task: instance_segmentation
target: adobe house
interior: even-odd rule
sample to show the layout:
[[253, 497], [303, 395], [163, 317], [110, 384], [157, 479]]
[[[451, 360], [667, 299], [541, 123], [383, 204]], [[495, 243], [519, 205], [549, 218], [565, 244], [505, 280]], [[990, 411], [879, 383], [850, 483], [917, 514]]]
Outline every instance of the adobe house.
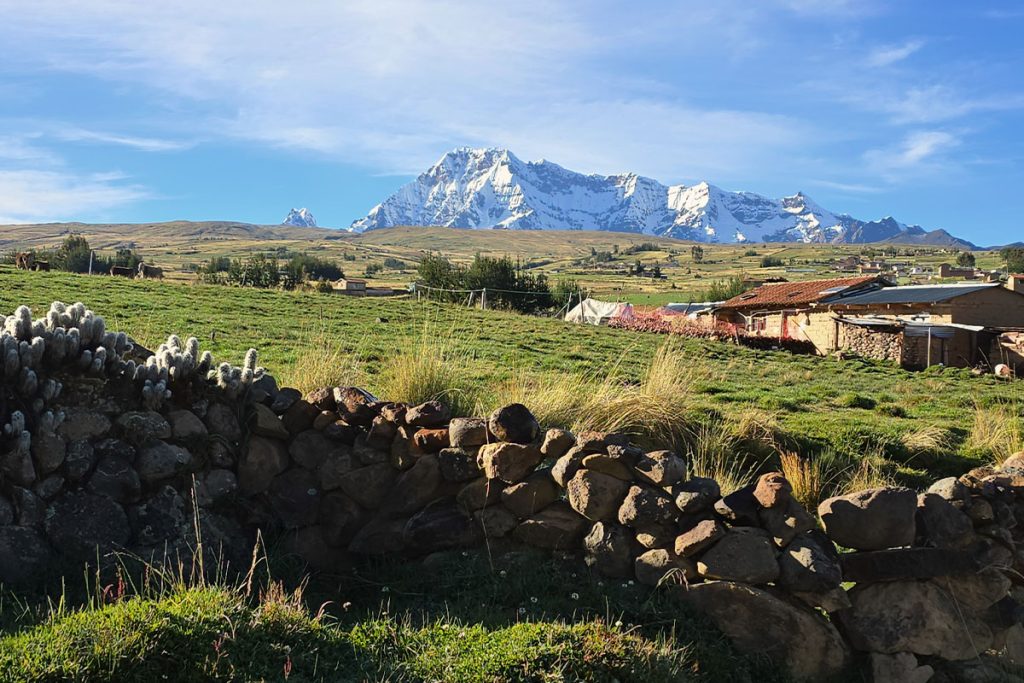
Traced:
[[340, 293], [355, 295], [365, 295], [367, 291], [366, 280], [355, 278], [341, 278], [333, 283], [333, 288]]
[[1006, 286], [995, 283], [970, 283], [897, 287], [878, 277], [861, 277], [763, 286], [727, 301], [713, 311], [716, 321], [732, 324], [750, 334], [811, 341], [821, 355], [843, 350], [869, 357], [891, 360], [915, 368], [938, 364], [961, 367], [998, 362], [998, 338], [1002, 333], [1024, 330], [1024, 294], [1010, 286], [1023, 288], [1016, 279]]

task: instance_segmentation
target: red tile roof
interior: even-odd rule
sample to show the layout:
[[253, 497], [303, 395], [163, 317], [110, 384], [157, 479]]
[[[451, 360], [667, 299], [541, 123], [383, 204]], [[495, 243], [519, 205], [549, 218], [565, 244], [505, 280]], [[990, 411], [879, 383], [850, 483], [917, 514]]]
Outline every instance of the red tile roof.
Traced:
[[817, 302], [847, 290], [859, 287], [878, 280], [879, 276], [869, 275], [867, 276], [772, 284], [767, 284], [734, 297], [718, 307], [720, 309], [775, 309], [806, 305]]

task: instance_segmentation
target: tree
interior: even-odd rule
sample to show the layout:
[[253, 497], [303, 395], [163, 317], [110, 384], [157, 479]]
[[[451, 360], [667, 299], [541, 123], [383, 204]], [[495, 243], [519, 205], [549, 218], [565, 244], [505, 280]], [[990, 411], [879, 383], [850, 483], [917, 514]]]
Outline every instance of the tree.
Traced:
[[702, 263], [704, 256], [704, 252], [703, 248], [699, 245], [693, 245], [691, 248], [691, 254], [692, 260], [696, 263]]
[[54, 255], [54, 266], [59, 269], [71, 272], [84, 273], [89, 271], [91, 248], [87, 240], [83, 235], [69, 234], [63, 241], [61, 246]]
[[1024, 273], [1024, 248], [1016, 247], [1005, 248], [1000, 251], [1000, 254], [1005, 261], [1008, 273]]
[[965, 268], [974, 268], [976, 263], [975, 257], [973, 253], [968, 251], [964, 251], [959, 253], [956, 260], [958, 266]]
[[660, 265], [655, 265], [652, 270], [651, 275], [652, 279], [661, 279], [662, 275]]
[[763, 268], [780, 267], [784, 265], [784, 261], [779, 257], [767, 255], [761, 258], [760, 266]]

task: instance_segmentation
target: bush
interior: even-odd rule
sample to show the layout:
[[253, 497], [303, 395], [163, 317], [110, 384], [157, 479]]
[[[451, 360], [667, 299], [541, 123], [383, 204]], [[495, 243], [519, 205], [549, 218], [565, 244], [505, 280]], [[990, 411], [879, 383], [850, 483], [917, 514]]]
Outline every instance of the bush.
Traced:
[[760, 268], [765, 268], [780, 267], [784, 265], [784, 263], [782, 259], [778, 257], [765, 255], [767, 256], [762, 257], [760, 263]]
[[535, 275], [527, 271], [508, 257], [494, 258], [477, 255], [469, 267], [458, 266], [439, 254], [427, 254], [421, 261], [417, 271], [421, 282], [430, 287], [443, 290], [454, 290], [427, 292], [432, 297], [454, 302], [466, 300], [467, 289], [477, 293], [485, 289], [488, 305], [492, 308], [505, 308], [527, 313], [553, 308], [556, 302], [548, 286], [546, 276], [542, 274]]
[[874, 409], [877, 403], [875, 399], [855, 393], [848, 393], [840, 396], [837, 402], [839, 406], [847, 408], [852, 408], [870, 410]]

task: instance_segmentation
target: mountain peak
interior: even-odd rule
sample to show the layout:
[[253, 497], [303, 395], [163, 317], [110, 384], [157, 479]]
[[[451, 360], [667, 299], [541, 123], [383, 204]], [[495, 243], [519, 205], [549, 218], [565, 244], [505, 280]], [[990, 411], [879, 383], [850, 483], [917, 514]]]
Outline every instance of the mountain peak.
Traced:
[[316, 219], [306, 207], [299, 209], [292, 208], [281, 224], [299, 227], [317, 227]]
[[896, 241], [907, 232], [906, 226], [893, 220], [866, 222], [824, 209], [802, 192], [775, 200], [750, 192], [727, 192], [703, 180], [692, 186], [678, 185], [668, 186], [631, 172], [608, 176], [580, 174], [549, 161], [521, 162], [509, 149], [461, 147], [445, 153], [435, 165], [372, 209], [367, 216], [351, 224], [357, 231], [401, 225], [425, 225], [467, 228], [501, 228], [527, 230], [599, 230], [639, 233], [708, 242], [753, 242], [768, 241], [843, 242]]

